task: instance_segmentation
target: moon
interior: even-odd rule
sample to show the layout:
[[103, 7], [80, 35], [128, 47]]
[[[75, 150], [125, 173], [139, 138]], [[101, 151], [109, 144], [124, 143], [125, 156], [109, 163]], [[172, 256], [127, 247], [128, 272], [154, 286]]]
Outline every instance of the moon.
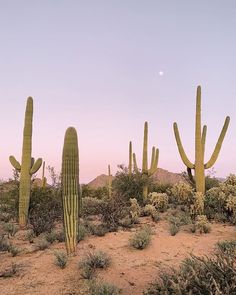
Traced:
[[164, 72], [162, 71], [160, 71], [158, 72], [159, 76], [163, 76], [164, 74]]

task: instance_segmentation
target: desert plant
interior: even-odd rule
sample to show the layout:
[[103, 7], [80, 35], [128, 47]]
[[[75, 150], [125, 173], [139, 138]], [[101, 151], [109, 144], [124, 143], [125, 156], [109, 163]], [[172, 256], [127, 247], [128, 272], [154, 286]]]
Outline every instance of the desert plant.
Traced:
[[142, 212], [144, 216], [151, 216], [152, 220], [155, 222], [159, 221], [160, 219], [159, 213], [158, 212], [154, 206], [150, 204], [146, 204], [148, 205], [144, 205], [146, 206], [144, 207]]
[[150, 244], [151, 238], [151, 231], [150, 227], [146, 226], [139, 230], [131, 237], [129, 241], [131, 246], [135, 248], [140, 250], [144, 249]]
[[4, 235], [0, 235], [0, 251], [8, 251], [10, 246], [10, 244], [8, 238]]
[[111, 172], [110, 165], [108, 165], [108, 196], [111, 197], [112, 191], [112, 177]]
[[191, 206], [190, 210], [191, 214], [194, 218], [198, 215], [202, 215], [204, 212], [204, 202], [205, 196], [200, 192], [196, 192], [195, 194], [194, 192], [193, 199], [193, 204]]
[[61, 268], [62, 269], [64, 269], [66, 267], [68, 260], [68, 255], [67, 257], [66, 253], [59, 251], [57, 251], [54, 253], [55, 257], [55, 264]]
[[65, 239], [67, 254], [73, 253], [76, 251], [78, 230], [79, 202], [80, 195], [79, 190], [79, 161], [78, 142], [76, 129], [70, 126], [66, 131], [64, 142], [62, 161], [62, 189], [63, 211]]
[[83, 268], [85, 266], [89, 266], [92, 268], [106, 268], [110, 265], [111, 261], [111, 258], [103, 251], [90, 251], [92, 252], [87, 252], [87, 253], [83, 259], [79, 262], [79, 266]]
[[118, 288], [114, 285], [110, 283], [103, 282], [101, 281], [93, 280], [89, 283], [89, 287], [88, 289], [89, 295], [117, 295], [121, 292], [119, 288]]
[[212, 257], [197, 257], [193, 255], [183, 261], [179, 269], [180, 270], [172, 269], [162, 269], [159, 278], [151, 284], [147, 291], [144, 292], [145, 295], [172, 294], [180, 295], [184, 294], [201, 295], [223, 294], [230, 295], [236, 293], [236, 282], [235, 284], [236, 270], [235, 266], [236, 258], [235, 251], [231, 252], [230, 254], [219, 249]]
[[44, 250], [48, 248], [50, 244], [45, 238], [42, 238], [37, 242], [36, 247], [40, 250]]
[[4, 229], [8, 234], [8, 235], [13, 237], [17, 232], [19, 229], [19, 228], [16, 224], [12, 223], [5, 223], [3, 227]]
[[90, 229], [91, 233], [96, 236], [101, 236], [99, 237], [103, 236], [109, 231], [107, 227], [103, 224], [94, 224]]
[[81, 224], [78, 229], [78, 236], [77, 238], [78, 242], [84, 240], [84, 239], [88, 233], [88, 231], [86, 227], [82, 224]]
[[[143, 149], [142, 168], [141, 175], [145, 177], [144, 178], [152, 176], [157, 170], [158, 161], [159, 155], [159, 149], [154, 147], [153, 146], [152, 151], [151, 164], [149, 169], [148, 166], [148, 122], [145, 122], [144, 126], [144, 130]], [[148, 196], [148, 186], [146, 183], [143, 187], [143, 202], [145, 203]], [[137, 164], [136, 157], [135, 153], [133, 153], [133, 157], [134, 169], [137, 174], [140, 173]]]
[[211, 227], [209, 222], [208, 221], [206, 216], [204, 215], [198, 215], [196, 219], [196, 229], [198, 229], [200, 233], [209, 233], [211, 231]]
[[171, 236], [174, 236], [179, 232], [180, 226], [176, 224], [172, 223], [170, 225], [170, 230], [169, 228]]
[[17, 247], [13, 245], [10, 245], [8, 249], [8, 252], [11, 253], [12, 257], [14, 257], [20, 253], [21, 251], [22, 250]]
[[53, 229], [52, 231], [45, 234], [45, 238], [47, 241], [48, 242], [51, 244], [57, 240], [57, 234]]
[[43, 188], [45, 188], [47, 183], [47, 178], [45, 176], [45, 161], [43, 161], [42, 173], [41, 186]]
[[21, 164], [16, 160], [14, 156], [10, 156], [9, 159], [11, 163], [16, 170], [20, 172], [20, 177], [19, 200], [19, 223], [21, 227], [26, 226], [27, 222], [30, 198], [31, 178], [33, 174], [37, 172], [40, 168], [42, 163], [42, 159], [40, 158], [35, 161], [31, 156], [32, 144], [32, 131], [33, 109], [33, 99], [29, 96], [27, 103], [25, 114], [25, 122], [23, 135], [23, 139], [22, 158]]
[[225, 122], [218, 140], [213, 153], [209, 161], [205, 165], [204, 162], [205, 143], [206, 137], [207, 127], [208, 126], [204, 125], [201, 131], [201, 87], [199, 85], [197, 88], [196, 107], [196, 111], [195, 134], [195, 162], [193, 163], [189, 160], [184, 150], [180, 137], [177, 124], [175, 122], [173, 126], [174, 128], [175, 137], [180, 155], [184, 163], [187, 167], [191, 179], [192, 177], [191, 170], [194, 169], [195, 175], [196, 191], [205, 194], [205, 177], [204, 173], [205, 169], [211, 168], [215, 163], [219, 154], [221, 147], [223, 141], [229, 124], [230, 118], [226, 116]]
[[181, 181], [177, 183], [171, 188], [171, 193], [178, 205], [179, 204], [188, 205], [188, 206], [191, 204], [192, 200], [193, 189], [192, 188], [189, 184], [182, 181]]
[[223, 240], [225, 241], [220, 241], [217, 243], [217, 247], [224, 253], [229, 255], [233, 255], [235, 253], [236, 249], [236, 240], [230, 240], [232, 241]]
[[7, 267], [2, 271], [0, 271], [0, 278], [7, 278], [12, 277], [18, 273], [20, 269], [19, 265], [14, 263], [11, 264], [11, 265]]
[[169, 199], [167, 194], [165, 193], [161, 193], [151, 192], [148, 197], [148, 201], [155, 207], [157, 211], [164, 212], [167, 210], [168, 206], [168, 199]]
[[135, 198], [131, 198], [130, 201], [130, 205], [131, 203], [129, 210], [130, 215], [131, 219], [134, 223], [136, 223], [141, 214], [141, 208], [136, 199]]
[[103, 201], [99, 199], [91, 197], [86, 197], [82, 198], [82, 214], [85, 216], [91, 215], [95, 215], [100, 214], [100, 210], [103, 203]]

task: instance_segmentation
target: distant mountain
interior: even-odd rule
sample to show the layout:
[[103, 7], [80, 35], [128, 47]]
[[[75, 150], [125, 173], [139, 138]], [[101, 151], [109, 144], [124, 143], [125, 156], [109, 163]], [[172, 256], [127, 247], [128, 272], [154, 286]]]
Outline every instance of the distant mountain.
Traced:
[[[153, 176], [154, 182], [164, 184], [172, 184], [172, 185], [180, 181], [184, 181], [183, 177], [180, 174], [167, 171], [167, 170], [160, 168], [158, 168], [156, 172]], [[95, 179], [88, 183], [88, 186], [94, 189], [101, 187], [107, 186], [108, 182], [108, 175], [102, 174], [98, 176]]]

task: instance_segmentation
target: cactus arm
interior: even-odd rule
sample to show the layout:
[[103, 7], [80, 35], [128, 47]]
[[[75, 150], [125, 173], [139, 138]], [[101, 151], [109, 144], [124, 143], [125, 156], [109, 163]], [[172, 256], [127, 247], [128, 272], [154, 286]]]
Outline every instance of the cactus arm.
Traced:
[[147, 173], [148, 171], [148, 149], [147, 151], [148, 143], [148, 124], [149, 123], [145, 122], [144, 127], [144, 132], [143, 147], [143, 151], [142, 168], [142, 173]]
[[207, 130], [207, 126], [205, 125], [203, 126], [202, 135], [202, 149], [203, 157], [204, 159], [205, 148], [206, 136]]
[[175, 122], [173, 125], [175, 137], [177, 145], [180, 155], [182, 159], [182, 160], [187, 167], [191, 169], [194, 169], [194, 164], [190, 162], [184, 150], [180, 137], [177, 123]]
[[10, 156], [9, 159], [10, 162], [15, 169], [20, 172], [21, 171], [21, 167], [20, 163], [16, 160], [14, 156]]
[[136, 158], [136, 154], [134, 153], [133, 152], [133, 157], [134, 169], [136, 173], [139, 173], [139, 170], [137, 164]]
[[155, 153], [154, 160], [150, 170], [149, 171], [149, 175], [152, 175], [156, 172], [158, 164], [159, 155], [159, 151], [158, 147], [156, 150], [154, 147]]
[[210, 159], [205, 165], [205, 169], [211, 168], [214, 164], [216, 161], [220, 151], [225, 135], [227, 131], [230, 120], [230, 118], [228, 115], [225, 120], [224, 124], [219, 137], [217, 142], [213, 153]]
[[149, 171], [150, 170], [154, 169], [153, 168], [154, 163], [155, 159], [156, 150], [154, 146], [152, 148], [151, 163]]
[[40, 168], [42, 164], [42, 158], [38, 158], [35, 162], [30, 170], [30, 175], [32, 175], [37, 172]]
[[31, 159], [31, 169], [33, 167], [35, 160], [32, 156]]
[[133, 174], [132, 173], [132, 143], [130, 140], [129, 145], [129, 167], [128, 165], [129, 175]]

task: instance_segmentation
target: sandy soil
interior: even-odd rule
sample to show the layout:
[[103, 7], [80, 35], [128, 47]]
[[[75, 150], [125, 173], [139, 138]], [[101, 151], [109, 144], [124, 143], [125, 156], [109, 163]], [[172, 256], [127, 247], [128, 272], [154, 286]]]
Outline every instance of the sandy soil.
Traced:
[[[23, 232], [18, 232], [12, 241], [24, 250], [18, 256], [13, 257], [8, 253], [4, 253], [0, 252], [0, 272], [15, 263], [19, 266], [19, 270], [14, 277], [6, 278], [0, 278], [0, 295], [29, 295], [34, 294], [43, 295], [47, 294], [54, 295], [69, 295], [86, 294], [86, 281], [80, 277], [80, 271], [78, 267], [78, 263], [85, 253], [91, 249], [102, 250], [108, 253], [112, 259], [112, 263], [109, 269], [98, 271], [98, 277], [103, 279], [116, 285], [123, 290], [122, 294], [131, 294], [140, 295], [150, 282], [154, 280], [163, 266], [178, 266], [181, 261], [190, 253], [197, 255], [210, 255], [214, 251], [216, 243], [220, 240], [229, 240], [236, 239], [236, 227], [228, 225], [216, 224], [212, 224], [212, 231], [208, 234], [192, 234], [187, 228], [183, 228], [176, 236], [170, 236], [168, 223], [164, 220], [157, 223], [152, 223], [148, 218], [141, 218], [141, 223], [136, 228], [129, 231], [120, 231], [116, 233], [109, 233], [102, 237], [97, 237], [91, 236], [80, 242], [77, 249], [77, 255], [70, 258], [68, 265], [65, 269], [61, 269], [54, 264], [54, 254], [55, 250], [65, 250], [64, 243], [55, 243], [45, 250], [33, 252], [34, 245], [22, 239]], [[143, 250], [130, 249], [129, 240], [135, 230], [144, 223], [150, 223], [154, 232], [150, 246]]]

